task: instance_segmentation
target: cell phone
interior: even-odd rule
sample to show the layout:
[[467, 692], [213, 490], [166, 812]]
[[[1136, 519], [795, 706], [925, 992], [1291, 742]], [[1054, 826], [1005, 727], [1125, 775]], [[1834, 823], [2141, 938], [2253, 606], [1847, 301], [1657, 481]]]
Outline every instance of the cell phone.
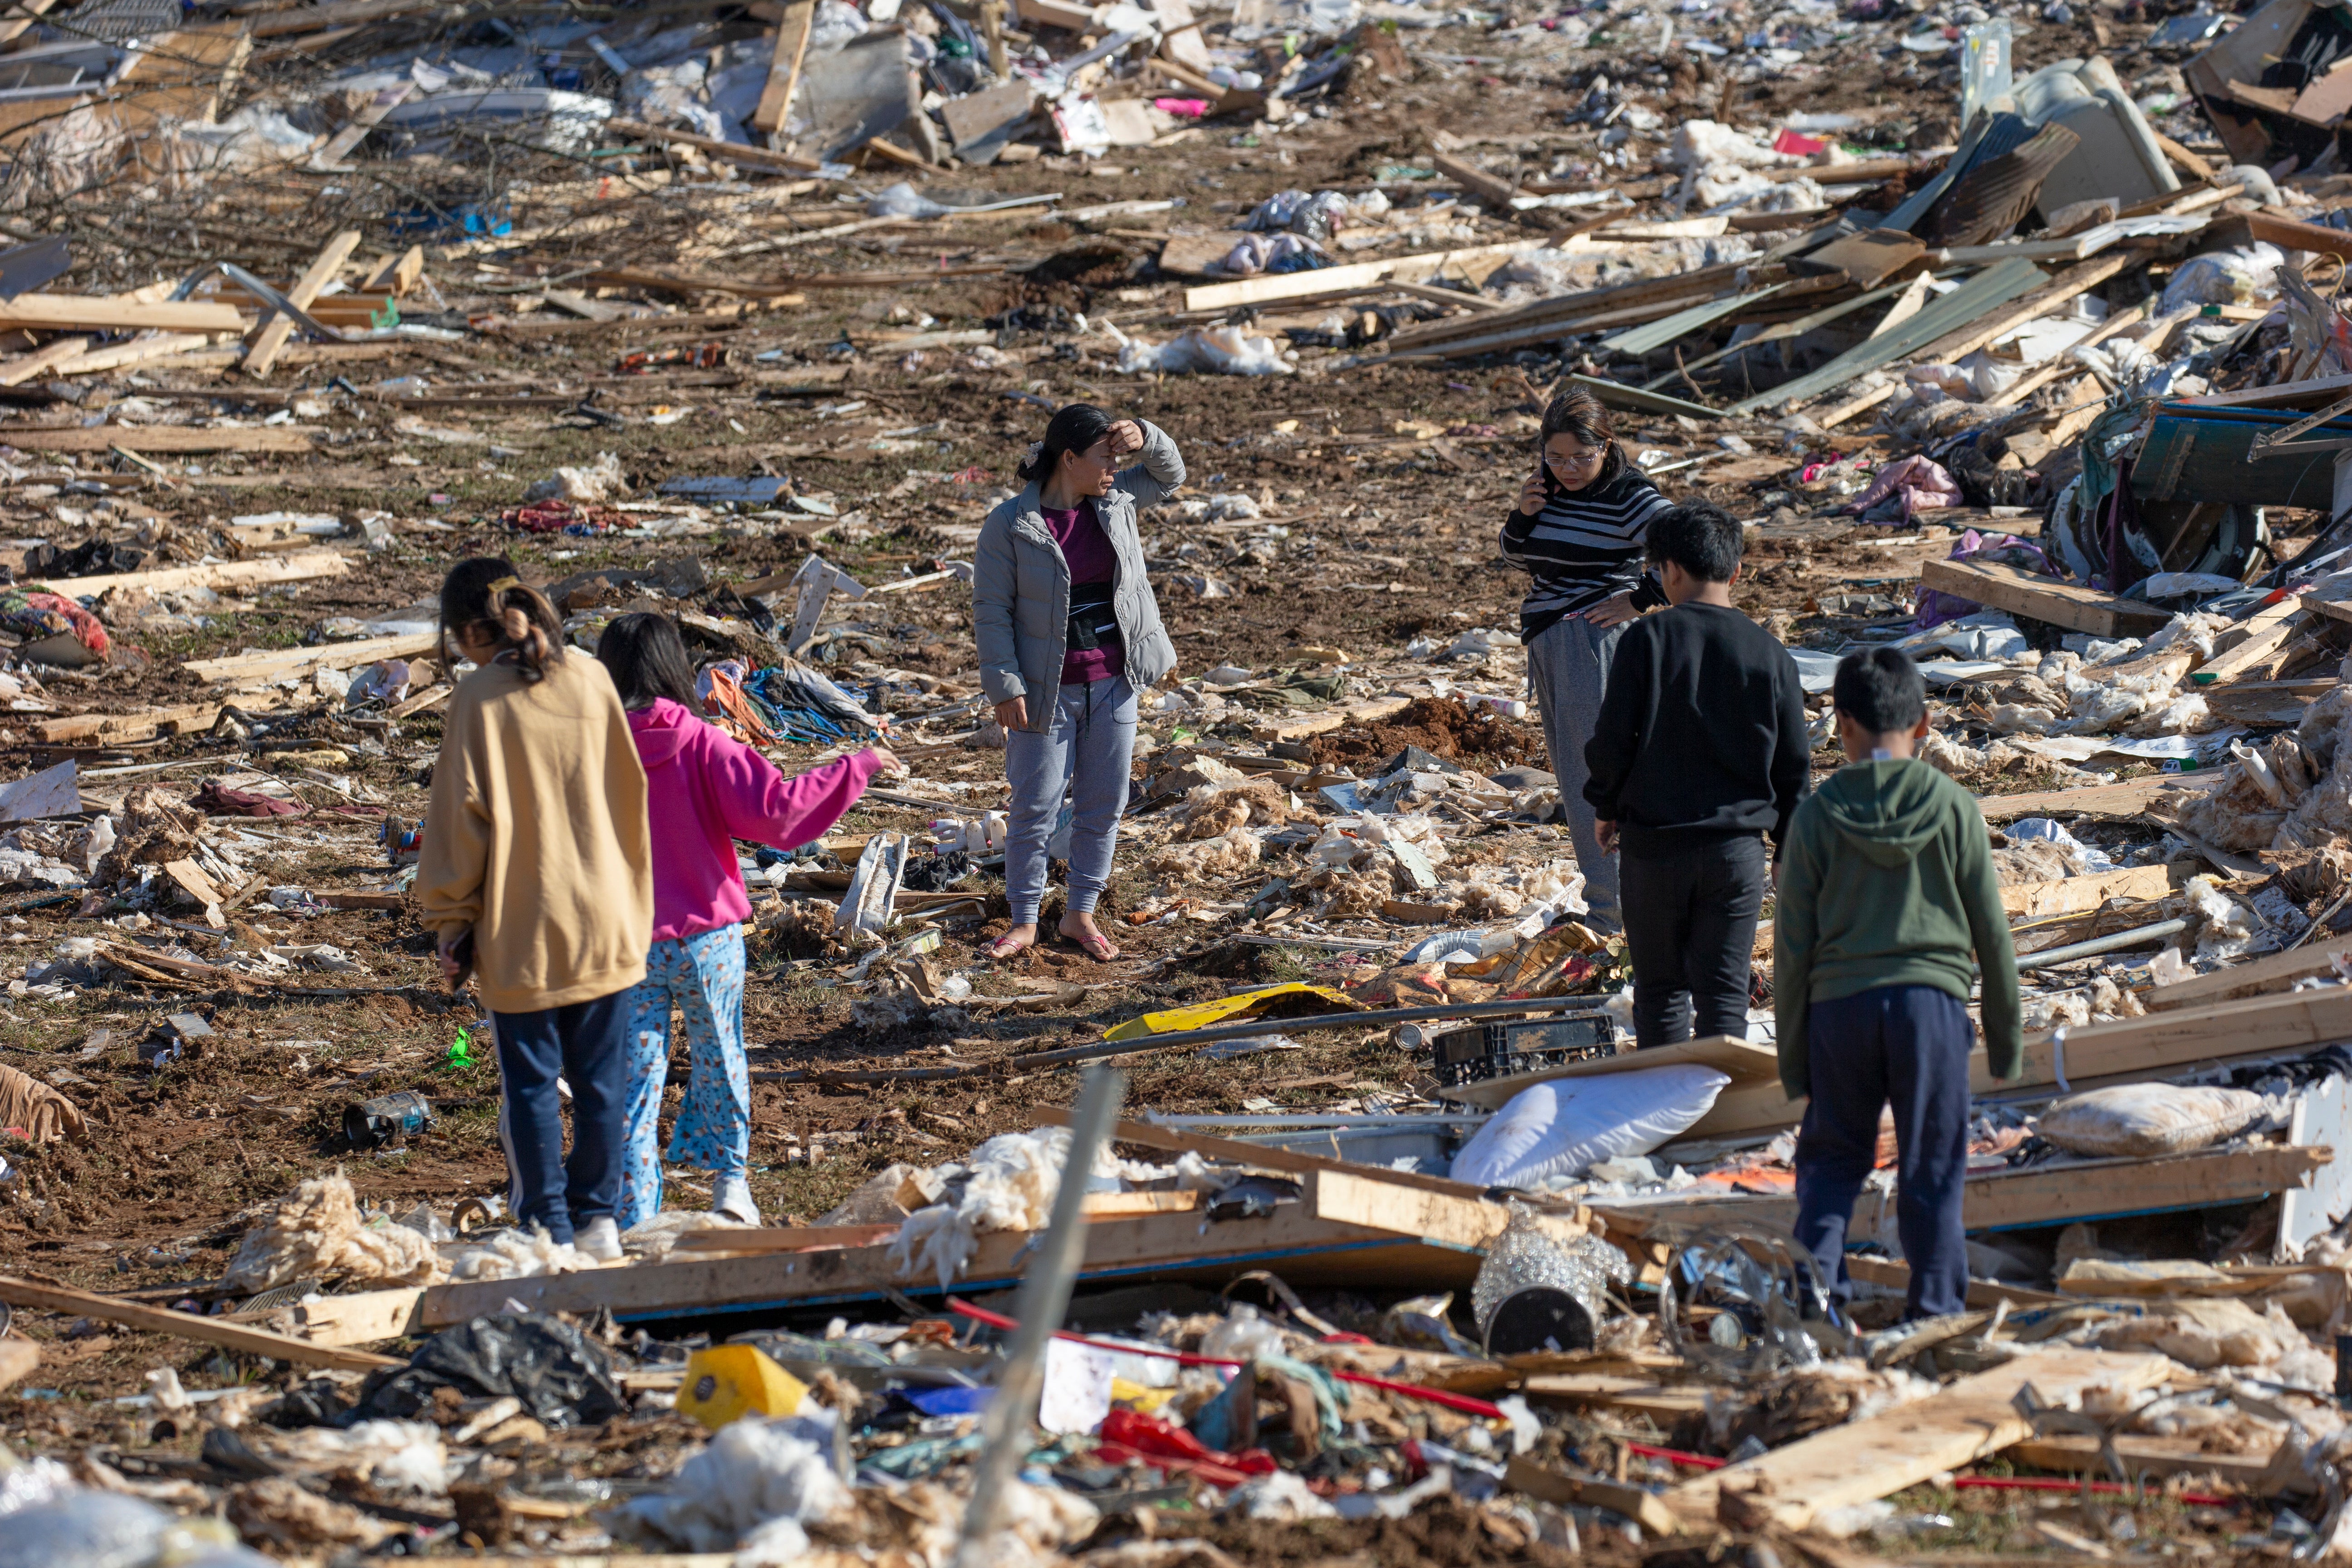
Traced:
[[464, 990], [475, 970], [476, 943], [474, 931], [469, 928], [451, 947], [450, 955], [457, 966], [457, 972], [452, 978], [450, 987], [453, 995]]

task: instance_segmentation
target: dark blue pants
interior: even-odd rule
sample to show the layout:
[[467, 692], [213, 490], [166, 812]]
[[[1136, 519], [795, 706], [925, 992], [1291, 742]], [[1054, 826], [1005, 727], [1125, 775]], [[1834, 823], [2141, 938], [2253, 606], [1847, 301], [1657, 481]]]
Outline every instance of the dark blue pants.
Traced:
[[1882, 1107], [1891, 1103], [1898, 1146], [1897, 1227], [1910, 1275], [1907, 1317], [1929, 1317], [1964, 1310], [1968, 1272], [1961, 1208], [1970, 1104], [1969, 1059], [1974, 1034], [1964, 1003], [1938, 988], [1915, 984], [1872, 989], [1846, 998], [1810, 1004], [1806, 1017], [1808, 1070], [1812, 1091], [1795, 1150], [1796, 1231], [1841, 1306], [1852, 1297], [1843, 1258], [1849, 1219], [1874, 1163]]
[[1760, 836], [1699, 837], [1659, 853], [1625, 851], [1621, 854], [1620, 896], [1633, 978], [1634, 1023], [1638, 1047], [1645, 1048], [1718, 1035], [1747, 1036], [1752, 950], [1762, 900], [1769, 878], [1769, 857]]
[[[572, 1242], [576, 1225], [616, 1213], [621, 1194], [629, 1078], [626, 1031], [628, 990], [590, 1001], [537, 1012], [493, 1015], [502, 1087], [499, 1129], [510, 1175], [509, 1208], [521, 1224], [543, 1226], [555, 1242]], [[565, 1158], [559, 1075], [571, 1089], [573, 1134], [570, 1158]]]

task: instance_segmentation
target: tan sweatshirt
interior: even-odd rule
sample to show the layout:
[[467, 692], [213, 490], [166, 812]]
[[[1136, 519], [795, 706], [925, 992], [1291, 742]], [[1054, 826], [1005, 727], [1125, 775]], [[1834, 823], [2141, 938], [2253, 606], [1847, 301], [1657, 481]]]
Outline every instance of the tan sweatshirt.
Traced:
[[642, 981], [652, 934], [653, 896], [646, 780], [623, 706], [604, 668], [574, 649], [530, 685], [509, 661], [494, 661], [464, 679], [452, 696], [433, 781], [415, 891], [422, 923], [446, 938], [472, 926], [481, 993], [492, 1012], [530, 1013], [604, 997]]

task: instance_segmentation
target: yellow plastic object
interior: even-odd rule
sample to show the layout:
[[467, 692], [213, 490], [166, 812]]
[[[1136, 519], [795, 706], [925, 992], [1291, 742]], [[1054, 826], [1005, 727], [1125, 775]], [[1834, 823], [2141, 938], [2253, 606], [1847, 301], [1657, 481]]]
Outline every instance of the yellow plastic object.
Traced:
[[714, 1431], [750, 1413], [782, 1417], [798, 1413], [809, 1387], [753, 1345], [723, 1344], [695, 1352], [688, 1362], [677, 1402], [676, 1409]]
[[1287, 983], [1234, 994], [1195, 1005], [1146, 1015], [1123, 1023], [1108, 1031], [1104, 1039], [1115, 1041], [1187, 1031], [1255, 1015], [1269, 1003], [1286, 996], [1317, 997], [1333, 1004], [1332, 1007], [1318, 1008], [1293, 1004], [1282, 1016], [1296, 1016], [1362, 1010], [1361, 1005], [1332, 987], [1298, 983]]
[[1111, 1398], [1114, 1405], [1155, 1415], [1160, 1415], [1160, 1408], [1175, 1396], [1179, 1389], [1171, 1385], [1164, 1387], [1145, 1387], [1123, 1378], [1114, 1377], [1111, 1386]]

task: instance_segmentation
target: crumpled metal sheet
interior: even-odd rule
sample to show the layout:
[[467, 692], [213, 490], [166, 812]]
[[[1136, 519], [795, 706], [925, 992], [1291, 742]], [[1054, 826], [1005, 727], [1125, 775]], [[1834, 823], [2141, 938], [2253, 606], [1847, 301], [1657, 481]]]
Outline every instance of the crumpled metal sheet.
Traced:
[[1962, 246], [1990, 243], [2009, 235], [2032, 207], [2044, 182], [2080, 143], [2081, 137], [2064, 126], [2050, 124], [2014, 147], [1990, 157], [1979, 156], [1945, 195], [1927, 216], [1923, 237], [1935, 245]]

